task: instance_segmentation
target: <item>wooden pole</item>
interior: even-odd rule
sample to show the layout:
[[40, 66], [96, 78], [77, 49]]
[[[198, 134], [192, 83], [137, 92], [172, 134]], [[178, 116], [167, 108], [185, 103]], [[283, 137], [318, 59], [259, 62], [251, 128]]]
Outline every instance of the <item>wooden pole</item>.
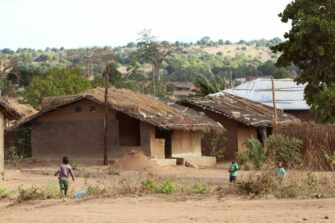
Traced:
[[104, 118], [104, 156], [103, 165], [108, 165], [108, 116], [109, 112], [108, 99], [108, 93], [109, 83], [108, 79], [109, 73], [109, 66], [107, 66], [104, 72], [105, 82], [105, 94], [104, 107], [105, 111]]
[[271, 78], [272, 86], [272, 93], [273, 109], [273, 130], [275, 130], [277, 123], [277, 114], [276, 103], [275, 90], [275, 86], [273, 77]]

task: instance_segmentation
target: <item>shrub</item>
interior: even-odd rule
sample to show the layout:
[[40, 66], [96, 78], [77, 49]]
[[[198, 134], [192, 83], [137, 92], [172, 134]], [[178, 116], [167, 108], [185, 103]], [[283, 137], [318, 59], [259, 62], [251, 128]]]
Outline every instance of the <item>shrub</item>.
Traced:
[[235, 153], [235, 157], [237, 162], [240, 167], [240, 168], [244, 167], [244, 170], [249, 170], [250, 168], [248, 164], [249, 160], [249, 155], [248, 151], [243, 151], [245, 152], [239, 152]]
[[157, 190], [157, 186], [155, 181], [152, 179], [146, 179], [146, 180], [142, 182], [142, 186], [145, 191], [151, 192], [155, 192]]
[[240, 193], [248, 195], [252, 194], [260, 196], [265, 195], [271, 193], [277, 189], [278, 187], [278, 180], [277, 180], [272, 172], [265, 172], [260, 175], [253, 175], [249, 177], [247, 181], [241, 181], [238, 185], [238, 189]]
[[335, 134], [335, 124], [319, 124], [311, 122], [303, 122], [287, 125], [279, 125], [276, 129], [276, 133], [284, 135], [288, 137], [292, 137], [297, 138], [302, 141], [302, 145], [300, 149], [303, 157], [304, 165], [309, 168], [315, 170], [330, 170], [332, 167], [331, 162], [332, 161], [326, 158], [325, 154], [327, 154], [330, 159], [333, 153], [334, 155], [335, 145], [335, 137], [333, 137]]
[[247, 138], [249, 139], [246, 139], [245, 143], [244, 143], [248, 150], [248, 155], [249, 159], [252, 163], [255, 169], [260, 169], [262, 165], [263, 165], [265, 161], [265, 157], [263, 147], [261, 143], [258, 139], [251, 138]]
[[266, 142], [267, 150], [267, 155], [270, 160], [277, 162], [281, 161], [282, 162], [283, 162], [286, 167], [290, 168], [301, 164], [302, 160], [302, 157], [300, 153], [300, 149], [299, 149], [302, 144], [302, 142], [298, 139], [294, 138], [290, 138], [286, 136], [278, 134], [273, 134], [268, 138]]
[[157, 189], [157, 193], [171, 194], [172, 193], [176, 191], [176, 189], [175, 184], [171, 181], [165, 181], [164, 183], [160, 185], [161, 186]]
[[6, 198], [8, 195], [8, 193], [5, 188], [0, 188], [0, 199]]
[[212, 131], [208, 132], [210, 133], [206, 133], [202, 139], [201, 143], [202, 145], [202, 152], [204, 155], [211, 156], [215, 156], [218, 162], [219, 161], [223, 161], [225, 148], [224, 146], [226, 142], [226, 138], [224, 138], [220, 132]]
[[301, 191], [301, 187], [298, 186], [300, 185], [294, 184], [290, 184], [292, 185], [284, 186], [278, 189], [278, 191], [276, 191], [275, 196], [278, 198], [296, 198], [300, 195]]
[[31, 188], [23, 188], [19, 187], [18, 190], [18, 194], [16, 200], [17, 203], [20, 203], [25, 201], [34, 200], [41, 200], [46, 198], [45, 194], [41, 188], [34, 186], [29, 187]]
[[16, 146], [10, 146], [6, 154], [6, 162], [11, 165], [14, 165], [17, 169], [18, 165], [18, 161], [22, 160], [22, 156], [19, 155]]
[[86, 191], [86, 195], [88, 196], [97, 197], [109, 197], [110, 195], [109, 191], [104, 187], [102, 187], [98, 185], [88, 185], [85, 190]]
[[59, 198], [60, 196], [59, 190], [59, 186], [57, 182], [53, 181], [51, 182], [49, 182], [46, 186], [41, 189], [44, 196], [44, 199], [50, 199]]
[[193, 188], [195, 192], [195, 193], [199, 194], [203, 194], [208, 192], [208, 189], [206, 185], [204, 184], [199, 183], [195, 183], [193, 186]]
[[309, 172], [307, 175], [307, 177], [304, 181], [304, 185], [305, 183], [308, 188], [309, 189], [313, 189], [317, 186], [318, 180], [316, 176], [312, 173]]

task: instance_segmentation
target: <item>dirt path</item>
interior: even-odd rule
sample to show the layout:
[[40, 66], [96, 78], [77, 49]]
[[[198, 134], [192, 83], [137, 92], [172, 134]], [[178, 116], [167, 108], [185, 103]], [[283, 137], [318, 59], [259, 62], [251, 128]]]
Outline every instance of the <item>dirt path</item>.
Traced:
[[180, 223], [189, 222], [209, 222], [242, 223], [246, 222], [255, 223], [267, 223], [274, 222], [278, 223], [319, 222], [335, 222], [335, 199], [323, 200], [237, 200], [230, 199], [219, 201], [215, 198], [208, 198], [204, 200], [189, 200], [177, 201], [173, 198], [161, 197], [139, 197], [135, 198], [102, 199], [86, 200], [70, 200], [66, 203], [56, 200], [42, 201], [38, 201], [10, 207], [4, 207], [5, 203], [0, 203], [0, 223], [11, 223], [15, 222], [26, 223], [52, 222], [53, 223], [85, 223], [112, 222], [123, 223], [134, 222], [138, 223], [151, 222], [176, 222]]

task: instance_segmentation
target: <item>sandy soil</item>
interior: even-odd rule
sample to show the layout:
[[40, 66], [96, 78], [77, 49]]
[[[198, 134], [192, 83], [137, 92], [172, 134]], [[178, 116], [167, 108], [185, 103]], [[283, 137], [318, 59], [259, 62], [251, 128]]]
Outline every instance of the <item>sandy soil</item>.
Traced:
[[[66, 202], [59, 200], [31, 201], [16, 205], [11, 205], [9, 201], [0, 200], [0, 223], [37, 223], [41, 222], [64, 223], [86, 223], [113, 222], [117, 223], [132, 222], [140, 223], [149, 222], [198, 222], [205, 223], [209, 222], [240, 223], [248, 222], [262, 223], [283, 222], [287, 223], [310, 222], [335, 222], [335, 199], [295, 200], [243, 200], [237, 197], [222, 198], [191, 195], [185, 196], [172, 195], [168, 196], [156, 195], [146, 195], [142, 197], [129, 197], [101, 199], [71, 199]], [[108, 175], [108, 167], [94, 166], [79, 166], [75, 173], [77, 177], [75, 182], [71, 184], [75, 191], [81, 189], [85, 183], [109, 185], [116, 184], [123, 178], [128, 178], [138, 181], [146, 178], [152, 174], [158, 177], [168, 177], [205, 182], [214, 182], [219, 183], [228, 181], [227, 164], [213, 169], [198, 169], [182, 167], [173, 167], [167, 168], [161, 173], [149, 173], [140, 171], [121, 171], [120, 176]], [[51, 182], [57, 183], [57, 178], [52, 175], [58, 167], [56, 166], [23, 168], [19, 178], [0, 182], [0, 188], [4, 188], [9, 191], [14, 190], [20, 185], [27, 186], [44, 186]], [[257, 172], [239, 171], [239, 179], [247, 177], [251, 174], [257, 174]]]
[[66, 202], [55, 200], [30, 202], [20, 205], [8, 207], [4, 207], [5, 203], [0, 203], [0, 214], [2, 223], [11, 223], [15, 222], [26, 223], [52, 222], [55, 223], [77, 223], [119, 222], [117, 223], [134, 222], [140, 223], [149, 222], [177, 222], [181, 223], [188, 222], [237, 222], [241, 223], [245, 222], [256, 223], [269, 222], [284, 223], [295, 222], [335, 222], [334, 199], [326, 200], [245, 200], [222, 200], [220, 201], [215, 198], [208, 198], [204, 200], [175, 200], [165, 197], [142, 197], [132, 198], [124, 197], [126, 198], [108, 199], [82, 200], [70, 200]]

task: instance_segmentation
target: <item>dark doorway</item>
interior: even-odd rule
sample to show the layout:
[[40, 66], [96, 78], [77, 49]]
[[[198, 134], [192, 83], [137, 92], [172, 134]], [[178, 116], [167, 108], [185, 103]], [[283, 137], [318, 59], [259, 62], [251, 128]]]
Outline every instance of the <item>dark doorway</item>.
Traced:
[[119, 121], [119, 145], [122, 146], [139, 146], [141, 145], [140, 134], [140, 121], [129, 116], [125, 114], [118, 112], [116, 116], [118, 121]]
[[165, 158], [170, 158], [172, 157], [171, 140], [171, 131], [169, 131], [156, 127], [155, 130], [155, 136], [156, 138], [165, 139]]

